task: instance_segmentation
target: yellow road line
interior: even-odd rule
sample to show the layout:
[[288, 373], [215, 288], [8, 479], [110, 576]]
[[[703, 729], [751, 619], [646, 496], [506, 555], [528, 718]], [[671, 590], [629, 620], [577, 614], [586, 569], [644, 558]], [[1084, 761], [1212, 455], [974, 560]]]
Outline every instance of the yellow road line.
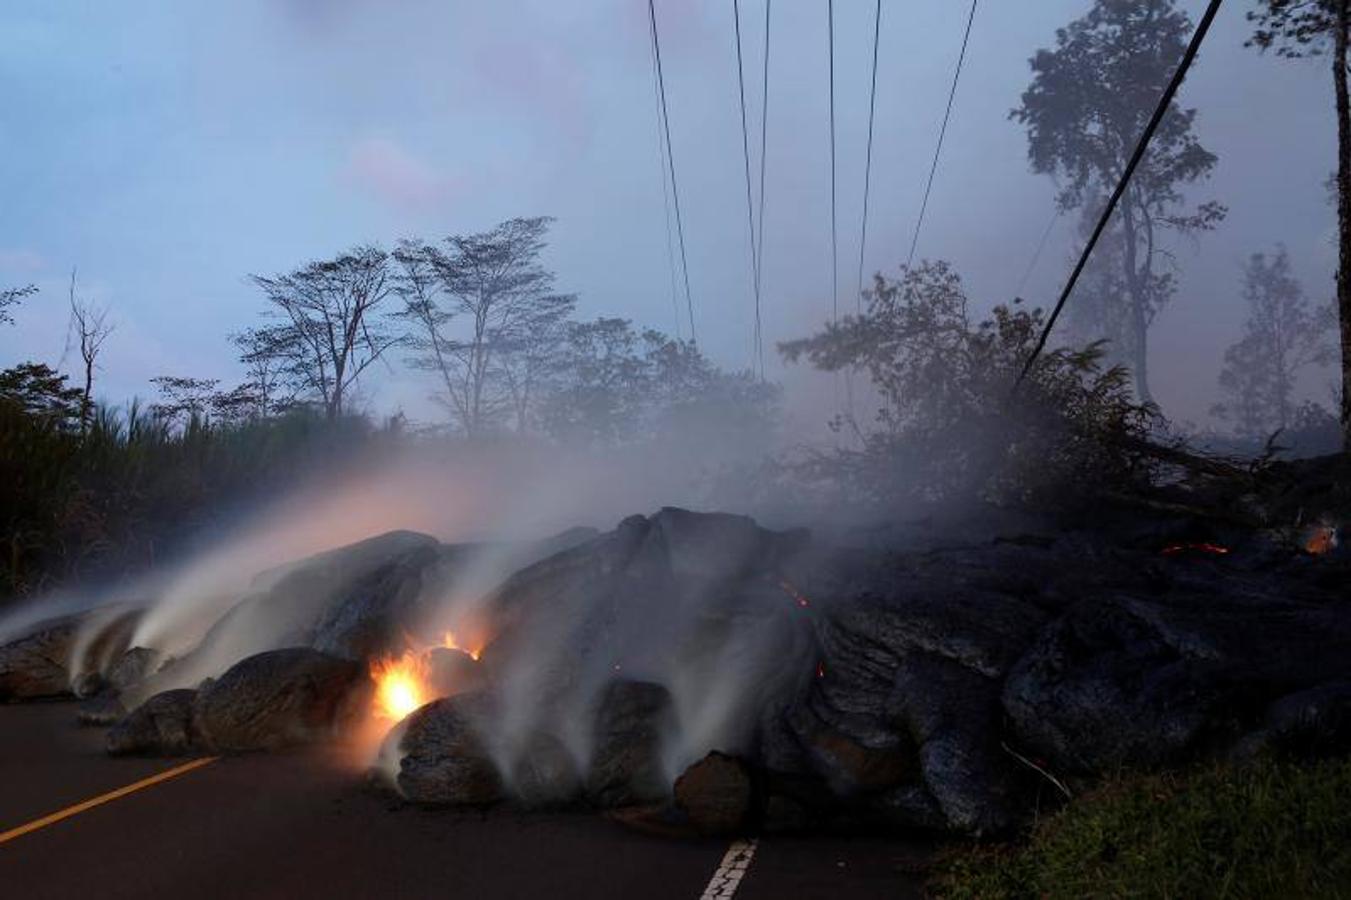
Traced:
[[32, 832], [56, 823], [93, 808], [170, 779], [182, 775], [216, 761], [219, 757], [212, 756], [199, 758], [125, 786], [81, 802], [7, 831], [0, 833], [0, 845]]

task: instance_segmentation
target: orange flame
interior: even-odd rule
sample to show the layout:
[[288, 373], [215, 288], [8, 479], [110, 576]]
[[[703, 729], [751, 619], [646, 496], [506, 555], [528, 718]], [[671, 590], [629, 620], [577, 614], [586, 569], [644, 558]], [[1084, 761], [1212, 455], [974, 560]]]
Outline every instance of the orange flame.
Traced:
[[1306, 540], [1304, 549], [1308, 553], [1314, 555], [1323, 555], [1338, 547], [1338, 533], [1336, 527], [1331, 525], [1323, 524], [1314, 527]]
[[430, 700], [426, 682], [426, 664], [421, 654], [408, 650], [399, 658], [390, 658], [374, 661], [371, 665], [371, 676], [376, 685], [374, 703], [377, 716], [397, 722], [401, 720]]

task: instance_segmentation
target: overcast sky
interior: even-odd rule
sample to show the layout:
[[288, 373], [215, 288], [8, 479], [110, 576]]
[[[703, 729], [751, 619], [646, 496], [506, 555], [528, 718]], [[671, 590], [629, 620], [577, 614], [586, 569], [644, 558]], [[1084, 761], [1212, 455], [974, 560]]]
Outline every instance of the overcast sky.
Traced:
[[[113, 402], [150, 393], [149, 378], [159, 373], [240, 379], [226, 335], [254, 321], [262, 305], [246, 274], [280, 272], [359, 243], [482, 230], [507, 217], [547, 214], [558, 217], [548, 258], [562, 289], [579, 293], [582, 316], [621, 315], [644, 325], [675, 331], [646, 9], [642, 0], [237, 0], [226, 3], [7, 0], [0, 8], [0, 202], [0, 286], [34, 282], [42, 289], [0, 333], [0, 366], [31, 358], [56, 363], [64, 348], [68, 272], [78, 265], [81, 292], [109, 306], [118, 329], [108, 343], [100, 393]], [[1331, 296], [1333, 215], [1324, 184], [1335, 159], [1330, 79], [1322, 62], [1285, 62], [1244, 49], [1246, 2], [1226, 4], [1181, 102], [1199, 108], [1198, 135], [1221, 158], [1215, 176], [1192, 196], [1223, 201], [1232, 211], [1219, 232], [1180, 247], [1182, 290], [1151, 331], [1154, 389], [1168, 414], [1200, 420], [1213, 400], [1221, 355], [1242, 322], [1239, 269], [1246, 255], [1284, 240], [1311, 296]], [[1025, 134], [1007, 115], [1029, 80], [1028, 58], [1091, 5], [1087, 0], [987, 0], [981, 3], [919, 254], [954, 261], [981, 309], [1011, 297], [1052, 214], [1053, 187], [1027, 170]], [[715, 362], [738, 368], [750, 363], [753, 312], [731, 0], [657, 0], [697, 337]], [[772, 6], [763, 310], [767, 343], [800, 335], [830, 316], [831, 303], [826, 0], [780, 0]], [[963, 0], [884, 0], [867, 268], [893, 270], [904, 261], [966, 16]], [[835, 2], [840, 303], [852, 306], [856, 284], [873, 3], [868, 0]], [[394, 361], [367, 385], [373, 408], [430, 416], [422, 384]], [[1044, 304], [1063, 278], [1076, 236], [1061, 223], [1023, 293]], [[750, 126], [759, 123], [764, 3], [743, 0]], [[805, 394], [802, 376], [771, 360], [772, 373]], [[1204, 3], [1185, 0], [1194, 20]]]

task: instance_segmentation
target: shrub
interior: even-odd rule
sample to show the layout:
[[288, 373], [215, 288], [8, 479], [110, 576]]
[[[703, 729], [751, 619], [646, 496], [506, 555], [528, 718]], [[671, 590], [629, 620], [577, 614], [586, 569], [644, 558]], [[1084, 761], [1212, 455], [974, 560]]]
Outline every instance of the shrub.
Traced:
[[974, 321], [960, 277], [946, 262], [924, 262], [893, 281], [877, 275], [865, 312], [829, 325], [818, 335], [779, 345], [790, 362], [803, 357], [824, 371], [857, 370], [867, 374], [878, 407], [868, 421], [859, 421], [851, 413], [838, 419], [835, 426], [853, 428], [858, 446], [815, 458], [810, 465], [818, 476], [839, 482], [851, 503], [980, 498], [1002, 501], [1026, 501], [1051, 493], [1064, 497], [1067, 482], [1098, 487], [1136, 483], [1148, 477], [1148, 466], [1128, 448], [1148, 434], [1159, 418], [1153, 406], [1134, 402], [1125, 368], [1104, 366], [1102, 343], [1042, 354], [1017, 392], [1013, 387], [1044, 323], [1042, 311], [996, 306], [989, 319]]

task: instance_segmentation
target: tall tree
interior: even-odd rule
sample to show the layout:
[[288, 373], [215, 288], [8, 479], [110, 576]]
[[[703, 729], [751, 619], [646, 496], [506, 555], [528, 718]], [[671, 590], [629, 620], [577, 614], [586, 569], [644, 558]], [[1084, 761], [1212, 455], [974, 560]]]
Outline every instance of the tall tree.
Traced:
[[106, 340], [116, 327], [108, 320], [108, 307], [100, 307], [88, 299], [78, 297], [76, 290], [76, 271], [72, 269], [69, 290], [70, 317], [67, 336], [67, 353], [72, 345], [77, 349], [81, 358], [84, 376], [81, 403], [81, 435], [87, 433], [93, 414], [93, 387], [98, 358]]
[[[1089, 13], [1057, 31], [1055, 50], [1042, 49], [1029, 61], [1035, 77], [1011, 117], [1027, 126], [1032, 170], [1061, 179], [1057, 202], [1063, 210], [1101, 208], [1101, 198], [1112, 192], [1186, 48], [1192, 24], [1173, 0], [1096, 0]], [[1114, 227], [1118, 233], [1122, 295], [1104, 295], [1106, 301], [1124, 306], [1115, 317], [1123, 323], [1124, 357], [1130, 362], [1139, 399], [1150, 402], [1147, 331], [1170, 293], [1156, 270], [1163, 230], [1190, 232], [1212, 229], [1223, 217], [1226, 209], [1214, 201], [1188, 208], [1181, 188], [1210, 175], [1218, 158], [1202, 146], [1194, 132], [1196, 111], [1173, 104], [1162, 122], [1119, 207]]]
[[253, 335], [267, 342], [259, 351], [267, 358], [283, 361], [282, 371], [298, 395], [320, 403], [330, 420], [345, 413], [351, 392], [363, 373], [403, 339], [385, 321], [385, 303], [393, 291], [388, 275], [388, 253], [371, 246], [358, 246], [331, 260], [313, 262], [292, 272], [269, 277], [251, 276], [272, 306], [270, 312], [280, 323]]
[[1216, 414], [1233, 422], [1239, 432], [1249, 437], [1263, 437], [1290, 426], [1296, 413], [1295, 395], [1298, 375], [1307, 366], [1328, 361], [1332, 357], [1319, 311], [1313, 309], [1291, 267], [1286, 249], [1279, 246], [1273, 256], [1258, 252], [1250, 257], [1244, 269], [1244, 297], [1250, 309], [1242, 338], [1227, 349], [1219, 383], [1229, 400], [1215, 407]]
[[1348, 43], [1351, 38], [1351, 0], [1258, 0], [1259, 8], [1247, 14], [1256, 27], [1249, 44], [1263, 50], [1274, 49], [1277, 55], [1288, 58], [1322, 55], [1330, 50], [1335, 102], [1338, 165], [1335, 176], [1338, 218], [1338, 267], [1336, 280], [1337, 308], [1340, 325], [1341, 374], [1340, 385], [1340, 416], [1344, 449], [1351, 452], [1351, 91], [1348, 84]]
[[435, 398], [447, 408], [457, 426], [468, 436], [478, 435], [500, 424], [514, 410], [518, 425], [528, 417], [521, 407], [522, 398], [533, 397], [532, 385], [539, 373], [533, 366], [542, 360], [543, 342], [558, 340], [557, 327], [575, 307], [576, 296], [554, 292], [555, 275], [540, 263], [551, 217], [509, 219], [486, 232], [447, 237], [441, 246], [415, 241], [402, 243], [394, 256], [400, 267], [398, 289], [405, 302], [405, 315], [414, 325], [412, 366], [436, 374], [441, 386]]

